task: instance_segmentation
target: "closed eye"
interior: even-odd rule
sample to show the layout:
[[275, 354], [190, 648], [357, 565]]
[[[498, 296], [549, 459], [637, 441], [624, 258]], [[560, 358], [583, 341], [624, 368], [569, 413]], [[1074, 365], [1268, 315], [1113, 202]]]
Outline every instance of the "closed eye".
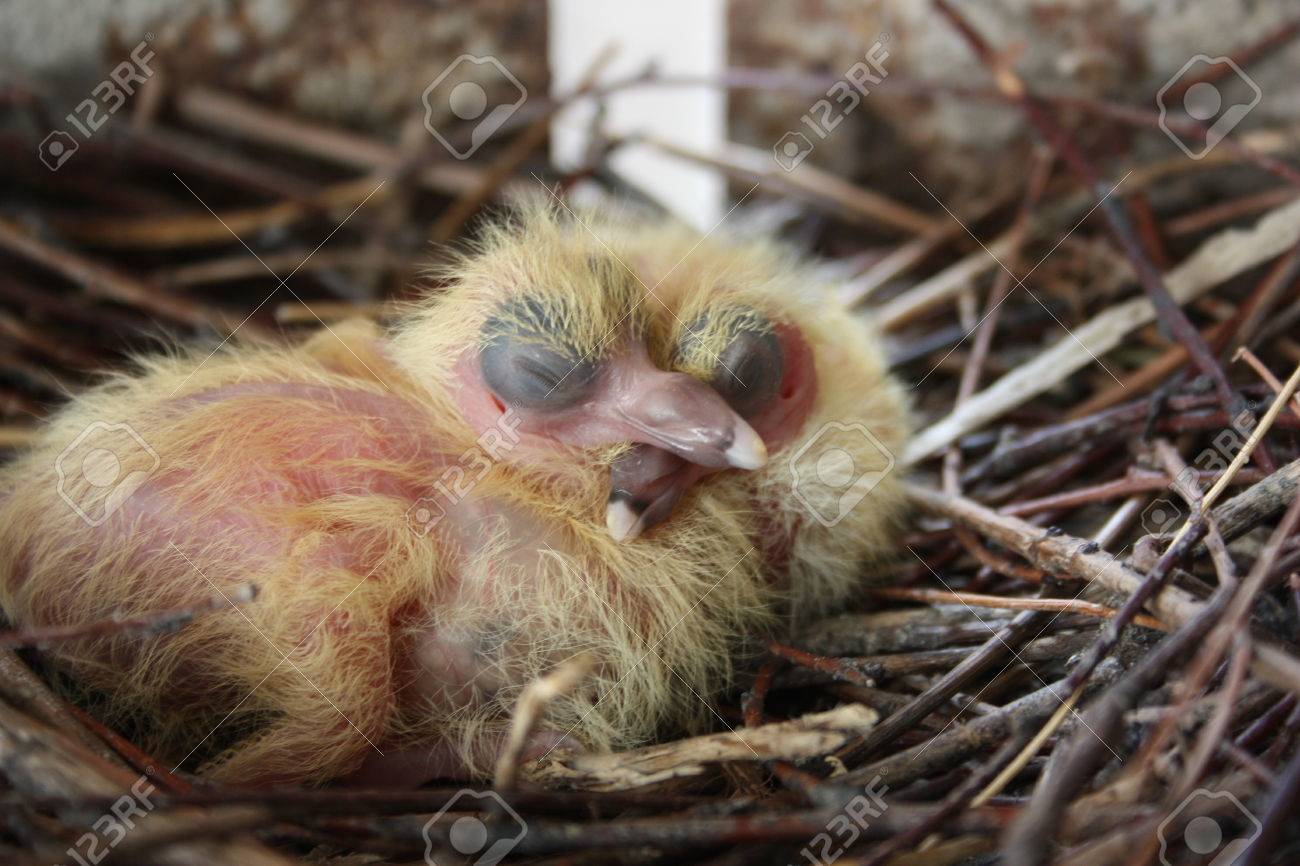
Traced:
[[485, 344], [480, 351], [479, 364], [485, 383], [500, 400], [513, 407], [551, 410], [566, 408], [579, 401], [588, 391], [597, 373], [597, 362], [562, 344], [562, 335], [556, 332], [555, 320], [536, 302], [512, 301], [486, 322], [483, 329]]
[[751, 310], [733, 311], [726, 322], [714, 326], [707, 314], [699, 317], [688, 327], [679, 343], [677, 354], [680, 362], [707, 372], [707, 380], [738, 414], [748, 418], [762, 409], [778, 392], [784, 373], [784, 358], [780, 342], [770, 321]]

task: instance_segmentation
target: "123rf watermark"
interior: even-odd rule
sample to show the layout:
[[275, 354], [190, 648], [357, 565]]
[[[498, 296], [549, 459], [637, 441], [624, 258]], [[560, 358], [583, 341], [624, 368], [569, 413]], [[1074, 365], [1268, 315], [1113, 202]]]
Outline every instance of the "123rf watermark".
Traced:
[[1159, 857], [1163, 866], [1171, 866], [1188, 861], [1186, 857], [1191, 855], [1192, 861], [1210, 866], [1234, 866], [1262, 831], [1261, 822], [1231, 793], [1200, 788], [1188, 795], [1156, 829], [1160, 847]]
[[851, 799], [840, 812], [827, 823], [825, 830], [813, 837], [799, 853], [802, 860], [790, 866], [831, 866], [855, 843], [870, 824], [870, 819], [882, 817], [888, 807], [884, 797], [889, 789], [877, 774], [864, 786], [862, 792]]
[[[473, 155], [526, 101], [528, 93], [523, 84], [495, 57], [464, 54], [458, 57], [431, 82], [422, 94], [425, 127], [454, 158], [464, 160]], [[448, 112], [468, 125], [467, 141], [456, 137], [439, 125]]]
[[787, 172], [793, 171], [814, 149], [816, 141], [824, 140], [861, 102], [870, 92], [871, 88], [883, 82], [888, 73], [883, 65], [890, 55], [886, 47], [892, 35], [884, 32], [869, 48], [862, 59], [854, 63], [826, 92], [824, 97], [817, 100], [801, 118], [799, 128], [788, 132], [773, 146], [773, 156], [778, 165]]
[[895, 468], [895, 456], [867, 426], [859, 422], [847, 423], [828, 420], [790, 456], [791, 489], [795, 498], [811, 516], [828, 529], [837, 525]]
[[90, 423], [55, 458], [56, 489], [59, 496], [90, 528], [98, 527], [114, 515], [133, 494], [143, 486], [161, 467], [161, 458], [145, 439], [129, 424], [122, 422], [111, 423], [97, 420]]
[[1161, 130], [1191, 159], [1200, 160], [1209, 154], [1262, 100], [1262, 89], [1230, 57], [1196, 54], [1160, 88], [1156, 96]]
[[135, 819], [147, 817], [155, 807], [152, 797], [157, 788], [143, 775], [131, 787], [128, 793], [121, 796], [92, 825], [92, 830], [79, 837], [65, 853], [66, 860], [58, 866], [92, 866], [101, 862], [136, 826]]
[[156, 55], [150, 45], [154, 35], [146, 34], [144, 39], [130, 52], [129, 59], [121, 61], [110, 71], [109, 75], [92, 89], [90, 96], [80, 101], [65, 118], [68, 126], [79, 134], [80, 139], [65, 129], [51, 131], [38, 146], [38, 157], [49, 170], [56, 171], [65, 164], [80, 147], [80, 141], [87, 140], [134, 95], [137, 89], [148, 81], [155, 72], [150, 65]]
[[[476, 866], [496, 866], [527, 834], [527, 825], [515, 810], [494, 791], [481, 792], [463, 788], [455, 794], [425, 823], [422, 833], [425, 843], [425, 861], [428, 866], [445, 866], [449, 864], [472, 864]], [[449, 813], [467, 813], [456, 819], [444, 833], [439, 833], [439, 827]], [[485, 814], [486, 820], [468, 812]]]
[[507, 409], [493, 426], [484, 431], [468, 449], [451, 465], [446, 468], [432, 486], [432, 492], [416, 501], [407, 511], [408, 524], [420, 535], [425, 536], [445, 517], [448, 511], [463, 501], [487, 472], [519, 443], [520, 437], [517, 431], [522, 419], [511, 409]]
[[[1223, 473], [1244, 447], [1257, 423], [1254, 415], [1245, 409], [1232, 419], [1230, 426], [1219, 431], [1208, 446], [1197, 455], [1179, 474], [1171, 484], [1171, 489], [1195, 490], [1199, 489], [1196, 471]], [[1169, 531], [1187, 516], [1187, 509], [1178, 497], [1172, 495], [1155, 498], [1142, 512], [1140, 520], [1143, 529], [1150, 535], [1161, 535]]]

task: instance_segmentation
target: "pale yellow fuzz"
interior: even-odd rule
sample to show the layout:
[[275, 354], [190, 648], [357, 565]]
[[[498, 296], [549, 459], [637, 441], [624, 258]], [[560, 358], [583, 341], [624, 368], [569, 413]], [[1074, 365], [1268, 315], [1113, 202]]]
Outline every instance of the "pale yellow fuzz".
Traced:
[[[113, 725], [126, 726], [164, 760], [179, 761], [196, 748], [205, 772], [223, 780], [320, 782], [352, 772], [372, 750], [446, 740], [477, 773], [490, 769], [491, 750], [523, 685], [581, 650], [601, 661], [590, 685], [552, 706], [546, 725], [591, 749], [628, 748], [666, 731], [699, 730], [715, 721], [704, 701], [727, 688], [746, 638], [839, 606], [859, 586], [864, 564], [889, 552], [902, 501], [895, 469], [829, 528], [811, 517], [810, 506], [834, 514], [834, 496], [810, 487], [794, 496], [799, 450], [827, 423], [869, 428], [870, 437], [839, 443], [856, 461], [879, 464], [881, 448], [898, 455], [907, 431], [906, 409], [872, 334], [834, 305], [809, 268], [771, 242], [701, 237], [681, 227], [600, 214], [570, 215], [532, 203], [486, 231], [479, 243], [440, 273], [447, 287], [412, 307], [390, 335], [359, 321], [293, 346], [236, 346], [153, 358], [78, 397], [51, 420], [36, 447], [0, 473], [0, 605], [17, 625], [68, 624], [195, 603], [250, 581], [262, 590], [256, 602], [208, 614], [165, 636], [112, 635], [59, 646], [46, 654]], [[346, 484], [297, 505], [273, 494], [279, 478], [386, 476], [421, 490], [476, 440], [455, 409], [453, 364], [507, 297], [537, 299], [570, 348], [599, 358], [621, 333], [642, 334], [656, 363], [669, 367], [685, 327], [705, 316], [700, 342], [712, 355], [721, 350], [729, 322], [751, 313], [799, 327], [814, 353], [819, 392], [806, 427], [759, 472], [724, 472], [701, 481], [666, 522], [630, 544], [611, 541], [604, 526], [610, 460], [618, 448], [494, 463], [462, 504], [468, 517], [421, 535], [407, 518], [411, 497]], [[89, 424], [128, 422], [162, 463], [151, 480], [121, 508], [125, 519], [91, 530], [59, 496], [58, 456]], [[434, 455], [412, 448], [336, 449], [341, 416], [317, 397], [269, 393], [265, 384], [287, 383], [405, 404], [401, 423], [353, 412], [347, 423], [379, 442], [432, 442]], [[469, 687], [418, 688], [414, 654], [430, 633], [461, 647], [482, 671]], [[510, 536], [498, 514], [523, 516], [537, 531], [528, 539]], [[699, 353], [691, 353], [688, 373], [706, 377]], [[795, 541], [773, 555], [783, 533]]]

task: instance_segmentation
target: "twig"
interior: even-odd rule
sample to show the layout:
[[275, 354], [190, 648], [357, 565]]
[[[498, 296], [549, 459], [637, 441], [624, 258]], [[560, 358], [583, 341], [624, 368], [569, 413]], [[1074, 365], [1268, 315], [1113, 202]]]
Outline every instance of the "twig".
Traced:
[[[353, 133], [305, 122], [220, 91], [204, 87], [190, 87], [179, 93], [175, 101], [176, 110], [186, 120], [226, 136], [232, 135], [277, 148], [331, 161], [356, 168], [395, 174], [403, 168], [403, 158], [399, 148]], [[443, 160], [422, 168], [415, 175], [417, 182], [435, 191], [459, 194], [476, 188], [483, 182], [480, 170], [465, 163]]]
[[[968, 499], [948, 496], [933, 490], [909, 484], [906, 489], [909, 497], [921, 508], [959, 521], [1019, 553], [1044, 570], [1071, 575], [1085, 581], [1092, 582], [1129, 597], [1127, 618], [1137, 613], [1134, 599], [1141, 599], [1161, 621], [1172, 626], [1182, 625], [1197, 616], [1205, 605], [1177, 587], [1166, 586], [1157, 594], [1148, 574], [1144, 577], [1129, 566], [1088, 542], [1063, 532], [1048, 533], [1017, 518], [999, 514]], [[1300, 689], [1300, 661], [1276, 645], [1259, 641], [1251, 668], [1261, 679], [1285, 690]], [[1108, 644], [1117, 638], [1117, 629], [1125, 622], [1117, 617], [1107, 622]], [[1162, 559], [1169, 563], [1183, 552], [1172, 544]], [[1158, 576], [1163, 565], [1151, 572]]]
[[1170, 550], [1179, 545], [1196, 526], [1196, 519], [1207, 509], [1211, 508], [1236, 474], [1249, 458], [1273, 423], [1281, 409], [1288, 404], [1300, 384], [1300, 364], [1295, 369], [1259, 422], [1252, 431], [1246, 442], [1234, 457], [1228, 467], [1214, 484], [1204, 495], [1199, 507], [1183, 525], [1170, 545]]
[[805, 163], [790, 173], [781, 171], [768, 151], [728, 142], [718, 154], [704, 154], [676, 143], [650, 138], [639, 140], [667, 154], [719, 169], [745, 182], [752, 182], [831, 204], [841, 213], [851, 218], [869, 220], [919, 235], [929, 235], [945, 230], [948, 220], [929, 216], [880, 194], [854, 185], [838, 177]]
[[495, 767], [494, 788], [504, 791], [514, 787], [521, 758], [530, 737], [542, 720], [550, 703], [572, 691], [588, 676], [597, 661], [591, 654], [581, 654], [560, 665], [551, 673], [528, 684], [518, 699], [508, 735]]
[[[1013, 651], [1016, 646], [1040, 632], [1048, 617], [1042, 612], [1028, 611], [1017, 616], [1008, 624], [994, 633], [984, 644], [901, 710], [887, 717], [870, 735], [841, 752], [839, 757], [847, 764], [862, 760], [896, 739], [948, 700], [968, 682]], [[865, 780], [864, 770], [850, 774], [851, 780]]]
[[739, 729], [616, 753], [554, 757], [541, 766], [532, 765], [526, 773], [531, 781], [597, 791], [620, 791], [661, 784], [675, 779], [700, 777], [712, 765], [734, 761], [793, 760], [823, 756], [838, 748], [851, 737], [871, 728], [879, 720], [879, 714], [871, 708], [855, 704], [847, 704], [826, 712], [810, 714], [793, 720]]
[[1268, 856], [1276, 851], [1287, 827], [1294, 825], [1297, 800], [1300, 795], [1300, 751], [1292, 756], [1285, 769], [1279, 776], [1265, 811], [1260, 820], [1260, 829], [1244, 853], [1240, 866], [1262, 866]]
[[[1074, 599], [1024, 598], [1011, 598], [963, 592], [901, 588], [872, 589], [872, 594], [884, 598], [940, 603], [960, 603], [974, 607], [985, 607], [1015, 610], [1027, 610], [1069, 612], [1095, 617], [1108, 618], [1114, 617], [1118, 611], [1103, 605]], [[1150, 616], [1138, 615], [1134, 620], [1134, 624], [1157, 630], [1168, 630], [1164, 624]]]
[[[1234, 356], [1234, 360], [1242, 359], [1271, 387], [1276, 394], [1280, 394], [1284, 388], [1283, 384], [1258, 358], [1249, 348], [1241, 346]], [[1295, 416], [1300, 417], [1300, 397], [1293, 396], [1289, 407]]]
[[[115, 800], [130, 793], [141, 782], [134, 772], [106, 762], [58, 732], [32, 721], [0, 701], [0, 757], [5, 765], [7, 778], [17, 790], [30, 797], [103, 797]], [[200, 842], [182, 836], [168, 838], [177, 857], [187, 856], [194, 861], [233, 866], [290, 866], [291, 861], [252, 841], [235, 836], [224, 839]], [[186, 813], [151, 814], [149, 821], [161, 834], [186, 823]]]
[[774, 641], [769, 641], [768, 648], [773, 654], [794, 664], [830, 675], [836, 679], [862, 686], [875, 686], [875, 680], [851, 659], [835, 658], [820, 656]]
[[1084, 693], [1086, 683], [1081, 683], [1076, 688], [1025, 746], [1021, 752], [972, 800], [971, 806], [982, 805], [999, 793], [1021, 772], [1072, 712]]
[[1222, 590], [1191, 619], [1149, 653], [1114, 687], [1084, 713], [1084, 725], [1076, 731], [1058, 770], [1038, 787], [1029, 805], [1013, 823], [1007, 838], [1005, 848], [1009, 866], [1034, 866], [1041, 863], [1047, 850], [1042, 840], [1051, 837], [1070, 798], [1080, 789], [1099, 761], [1109, 757], [1107, 738], [1113, 736], [1125, 712], [1162, 677], [1167, 676], [1169, 665], [1195, 645], [1215, 624], [1230, 600], [1230, 592]]
[[117, 271], [91, 261], [80, 254], [53, 246], [30, 235], [4, 220], [0, 220], [0, 247], [58, 273], [83, 287], [89, 294], [138, 307], [171, 320], [193, 325], [212, 325], [221, 320], [220, 315], [191, 302], [166, 295]]
[[[1040, 723], [1054, 713], [1071, 693], [1064, 688], [1065, 680], [1057, 680], [1010, 703], [991, 714], [979, 717], [963, 725], [954, 725], [935, 737], [919, 745], [858, 769], [836, 780], [843, 785], [861, 784], [878, 775], [888, 779], [891, 786], [899, 786], [955, 765], [1007, 739], [1017, 724], [1028, 726]], [[1096, 671], [1086, 691], [1098, 689], [1110, 684], [1123, 672], [1123, 666], [1113, 659], [1107, 659]]]
[[[1148, 298], [1137, 298], [1108, 308], [1032, 359], [1020, 365], [977, 394], [952, 413], [914, 436], [903, 455], [902, 464], [916, 463], [946, 445], [992, 421], [1004, 413], [1052, 387], [1118, 345], [1127, 334], [1155, 319], [1155, 307]], [[1175, 300], [1184, 303], [1241, 272], [1274, 257], [1300, 241], [1300, 199], [1269, 213], [1250, 229], [1225, 231], [1205, 242], [1181, 264], [1166, 275], [1165, 282]]]

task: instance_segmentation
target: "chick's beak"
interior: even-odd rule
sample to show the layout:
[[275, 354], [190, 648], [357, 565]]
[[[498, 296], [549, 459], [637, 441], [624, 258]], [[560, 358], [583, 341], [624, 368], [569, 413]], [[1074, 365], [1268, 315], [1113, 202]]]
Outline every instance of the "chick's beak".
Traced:
[[686, 374], [655, 370], [639, 373], [631, 387], [621, 388], [613, 408], [614, 417], [627, 426], [631, 441], [661, 448], [697, 465], [713, 468], [758, 469], [767, 463], [767, 450], [762, 438], [709, 386]]
[[679, 500], [697, 480], [713, 471], [729, 468], [752, 470], [766, 465], [768, 452], [760, 435], [709, 386], [689, 375], [638, 365], [636, 370], [624, 371], [627, 380], [619, 383], [609, 411], [612, 419], [634, 445], [611, 465], [611, 491], [607, 509], [607, 529], [616, 541], [629, 541], [668, 517]]

